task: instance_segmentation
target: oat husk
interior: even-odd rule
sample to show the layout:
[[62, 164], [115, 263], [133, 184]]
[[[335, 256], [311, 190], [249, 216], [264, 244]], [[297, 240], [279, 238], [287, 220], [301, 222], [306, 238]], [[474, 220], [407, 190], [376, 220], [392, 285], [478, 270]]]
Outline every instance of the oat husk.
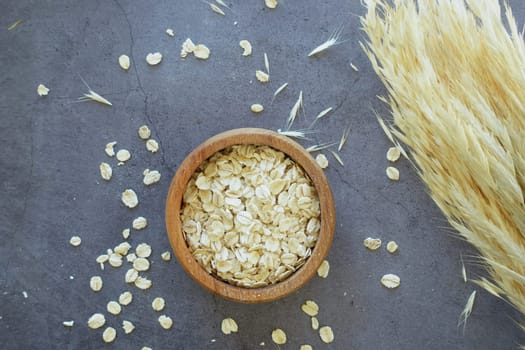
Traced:
[[393, 7], [383, 0], [367, 0], [367, 13], [360, 20], [369, 40], [362, 45], [372, 64], [374, 70], [387, 88], [388, 96], [383, 99], [391, 108], [393, 121], [384, 129], [395, 143], [399, 141], [409, 147], [408, 155], [427, 187], [432, 198], [443, 212], [450, 223], [459, 233], [477, 248], [490, 277], [476, 281], [490, 293], [507, 300], [525, 315], [525, 206], [524, 201], [525, 177], [525, 46], [509, 7], [505, 6], [503, 16], [498, 0], [446, 0], [426, 1], [396, 0]]

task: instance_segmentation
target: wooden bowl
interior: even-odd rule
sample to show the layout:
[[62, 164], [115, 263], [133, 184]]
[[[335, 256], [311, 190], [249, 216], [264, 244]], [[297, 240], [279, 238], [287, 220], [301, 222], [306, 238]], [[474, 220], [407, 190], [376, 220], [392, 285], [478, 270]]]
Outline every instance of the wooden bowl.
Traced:
[[[202, 286], [208, 290], [230, 300], [247, 303], [258, 303], [276, 300], [292, 293], [300, 288], [315, 274], [317, 269], [328, 253], [333, 239], [335, 224], [335, 211], [332, 193], [323, 171], [308, 152], [301, 146], [289, 138], [269, 130], [256, 128], [242, 128], [223, 132], [210, 138], [200, 145], [189, 154], [179, 167], [171, 183], [167, 197], [165, 218], [169, 240], [173, 250], [179, 262], [189, 275]], [[319, 196], [321, 212], [321, 226], [319, 236], [311, 255], [306, 261], [304, 265], [286, 279], [278, 283], [258, 288], [244, 288], [230, 284], [219, 279], [208, 273], [195, 259], [190, 252], [183, 234], [180, 213], [183, 194], [188, 182], [201, 163], [220, 150], [237, 144], [244, 144], [267, 145], [286, 154], [303, 168], [312, 180]]]

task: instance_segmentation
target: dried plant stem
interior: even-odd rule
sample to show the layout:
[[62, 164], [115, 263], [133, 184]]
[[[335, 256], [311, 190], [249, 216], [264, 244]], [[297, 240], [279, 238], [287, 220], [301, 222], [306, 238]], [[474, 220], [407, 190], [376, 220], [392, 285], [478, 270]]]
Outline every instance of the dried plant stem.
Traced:
[[502, 297], [525, 314], [525, 117], [525, 46], [509, 7], [505, 6], [504, 16], [497, 0], [446, 0], [426, 1], [398, 0], [393, 7], [387, 0], [367, 0], [367, 14], [360, 19], [369, 41], [361, 44], [372, 64], [373, 68], [387, 88], [389, 96], [384, 99], [392, 109], [393, 125], [383, 125], [387, 134], [408, 146], [411, 160], [428, 189], [431, 196], [454, 228], [479, 250], [491, 280], [483, 278], [476, 282], [494, 295]]

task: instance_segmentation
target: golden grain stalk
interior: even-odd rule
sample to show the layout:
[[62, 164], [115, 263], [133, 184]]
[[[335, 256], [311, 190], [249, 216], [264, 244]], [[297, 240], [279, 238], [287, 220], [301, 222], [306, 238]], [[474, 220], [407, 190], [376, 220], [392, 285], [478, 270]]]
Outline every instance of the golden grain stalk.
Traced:
[[386, 129], [396, 139], [408, 146], [411, 160], [429, 190], [431, 196], [454, 228], [478, 249], [490, 277], [476, 282], [494, 295], [504, 298], [525, 315], [525, 46], [509, 7], [505, 6], [503, 21], [498, 0], [446, 0], [426, 1], [396, 0], [394, 8], [385, 0], [367, 0], [367, 13], [360, 20], [369, 41], [361, 44], [372, 64], [373, 68], [386, 87], [389, 96], [385, 99], [392, 111], [393, 122]]

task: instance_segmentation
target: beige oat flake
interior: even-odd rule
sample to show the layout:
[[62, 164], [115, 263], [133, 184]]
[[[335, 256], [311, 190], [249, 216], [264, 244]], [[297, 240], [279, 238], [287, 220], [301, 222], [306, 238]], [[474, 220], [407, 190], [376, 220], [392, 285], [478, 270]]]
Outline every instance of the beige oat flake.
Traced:
[[122, 193], [121, 198], [122, 202], [126, 207], [131, 208], [135, 208], [138, 204], [138, 199], [137, 195], [133, 189], [127, 189]]
[[397, 288], [400, 284], [400, 277], [394, 274], [385, 274], [381, 279], [381, 284], [385, 287], [390, 289]]
[[160, 181], [161, 175], [159, 171], [155, 170], [153, 170], [145, 169], [145, 171], [143, 173], [144, 177], [143, 179], [143, 183], [148, 186], [156, 183]]
[[251, 111], [255, 113], [259, 113], [263, 111], [264, 109], [263, 105], [259, 104], [252, 104], [251, 107]]
[[122, 327], [126, 335], [132, 332], [135, 328], [134, 324], [132, 322], [125, 320], [123, 320], [122, 323]]
[[238, 332], [238, 326], [234, 319], [232, 318], [226, 318], [222, 320], [221, 325], [221, 329], [224, 334], [228, 335], [234, 332]]
[[152, 307], [154, 311], [161, 311], [164, 309], [165, 305], [165, 300], [161, 297], [156, 297], [152, 302]]
[[281, 329], [278, 328], [273, 330], [271, 335], [272, 339], [275, 344], [282, 345], [286, 343], [287, 339], [285, 332]]
[[312, 346], [307, 344], [303, 345], [301, 345], [299, 350], [313, 350]]
[[125, 282], [128, 283], [135, 283], [138, 278], [138, 271], [137, 271], [133, 268], [132, 268], [128, 270], [125, 275]]
[[364, 246], [370, 250], [376, 250], [380, 248], [382, 244], [382, 243], [381, 239], [368, 237], [363, 242]]
[[147, 227], [147, 220], [145, 217], [139, 216], [133, 220], [132, 225], [133, 229], [138, 230], [139, 230], [143, 229]]
[[72, 246], [77, 247], [81, 244], [81, 238], [78, 236], [73, 236], [71, 237], [69, 242]]
[[103, 162], [101, 162], [99, 168], [101, 176], [104, 180], [108, 181], [111, 179], [112, 175], [112, 170], [111, 166], [107, 163]]
[[196, 45], [193, 51], [194, 56], [199, 59], [204, 60], [208, 59], [210, 55], [210, 51], [208, 47], [202, 44], [197, 44], [199, 45]]
[[104, 341], [104, 342], [109, 343], [113, 342], [115, 340], [116, 336], [116, 330], [112, 327], [107, 327], [104, 331], [102, 337]]
[[251, 43], [247, 40], [242, 40], [239, 42], [239, 46], [244, 50], [242, 54], [244, 56], [250, 56], [252, 53], [252, 47]]
[[151, 131], [149, 127], [147, 125], [143, 125], [139, 127], [138, 132], [139, 137], [144, 140], [148, 140], [149, 139], [151, 135]]
[[269, 74], [261, 70], [256, 70], [256, 76], [257, 80], [263, 83], [265, 83], [269, 81]]
[[134, 283], [135, 283], [135, 286], [143, 290], [149, 289], [152, 285], [152, 281], [144, 277], [138, 276]]
[[138, 258], [133, 261], [133, 268], [138, 271], [141, 272], [143, 272], [149, 270], [150, 265], [149, 261], [145, 258]]
[[162, 328], [166, 329], [170, 329], [172, 327], [173, 323], [172, 319], [168, 316], [164, 315], [160, 315], [162, 316], [159, 316], [158, 321]]
[[116, 157], [119, 162], [125, 162], [131, 158], [131, 154], [128, 150], [124, 149], [121, 149], [116, 153]]
[[105, 325], [105, 318], [103, 314], [99, 313], [95, 313], [89, 318], [88, 323], [88, 327], [92, 329], [97, 329]]
[[154, 53], [149, 53], [146, 57], [146, 62], [150, 65], [155, 66], [153, 65], [158, 65], [162, 60], [162, 55], [160, 52], [156, 52]]
[[151, 246], [146, 243], [141, 243], [136, 247], [135, 251], [136, 255], [141, 258], [148, 258], [151, 254], [152, 251]]
[[90, 287], [93, 291], [97, 292], [101, 290], [103, 286], [103, 282], [101, 277], [99, 276], [92, 276], [90, 280]]
[[311, 317], [311, 326], [313, 330], [318, 330], [319, 328], [319, 322], [317, 318], [315, 317]]
[[333, 342], [334, 338], [334, 335], [332, 330], [330, 326], [324, 326], [319, 329], [319, 333], [320, 337], [323, 342], [328, 344]]
[[390, 180], [397, 181], [399, 180], [399, 171], [397, 168], [389, 166], [388, 168], [387, 166], [386, 172], [387, 176]]
[[121, 68], [127, 71], [130, 67], [130, 60], [129, 56], [128, 56], [124, 54], [120, 56], [119, 55], [118, 61]]
[[115, 301], [109, 301], [107, 305], [107, 311], [112, 314], [115, 315], [116, 315], [120, 314], [121, 310], [121, 305]]
[[164, 252], [161, 255], [162, 260], [167, 262], [171, 260], [171, 253], [168, 251]]
[[124, 306], [125, 306], [129, 305], [132, 301], [133, 300], [133, 296], [131, 292], [127, 291], [120, 294], [119, 299], [119, 303]]
[[387, 152], [386, 157], [388, 161], [393, 162], [397, 161], [400, 157], [400, 151], [398, 147], [391, 147]]
[[174, 37], [175, 35], [174, 30], [170, 28], [167, 28], [166, 30], [166, 34], [170, 36], [170, 37]]
[[50, 90], [50, 89], [45, 86], [44, 84], [39, 84], [37, 88], [37, 94], [40, 96], [47, 96]]
[[278, 4], [278, 0], [265, 0], [265, 3], [266, 7], [271, 8], [269, 9], [274, 9], [276, 8]]
[[398, 248], [398, 244], [394, 241], [389, 241], [386, 246], [387, 251], [391, 253], [395, 253], [396, 252]]
[[308, 315], [312, 317], [316, 316], [318, 314], [319, 308], [319, 307], [315, 302], [311, 300], [307, 300], [301, 307], [302, 311]]
[[105, 149], [105, 153], [110, 157], [116, 156], [115, 155], [114, 147], [117, 143], [118, 142], [114, 141], [106, 144]]
[[316, 163], [323, 169], [326, 169], [328, 166], [329, 165], [327, 157], [323, 154], [318, 154], [315, 159]]
[[151, 152], [154, 153], [158, 152], [159, 146], [157, 141], [153, 139], [149, 139], [146, 143], [146, 149]]
[[325, 278], [328, 276], [330, 267], [329, 262], [326, 260], [324, 260], [319, 267], [317, 271], [318, 276], [324, 278]]

